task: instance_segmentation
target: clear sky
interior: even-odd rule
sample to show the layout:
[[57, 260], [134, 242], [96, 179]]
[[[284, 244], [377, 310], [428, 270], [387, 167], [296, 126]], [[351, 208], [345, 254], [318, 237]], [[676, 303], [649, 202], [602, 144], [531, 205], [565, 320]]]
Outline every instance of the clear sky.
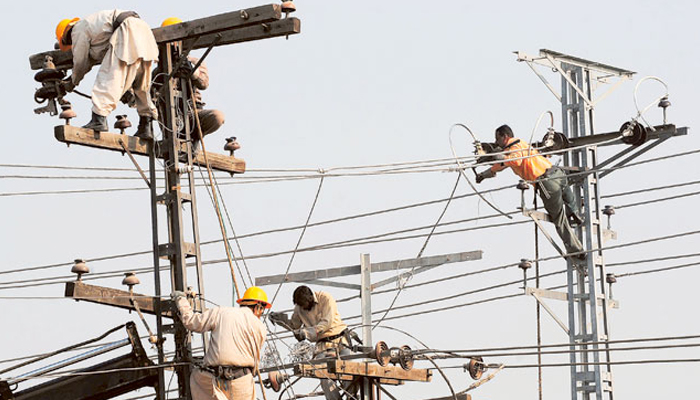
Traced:
[[[296, 17], [302, 20], [300, 35], [216, 48], [207, 59], [212, 85], [204, 94], [207, 106], [227, 113], [226, 125], [206, 140], [208, 150], [223, 153], [224, 137], [237, 136], [243, 147], [236, 155], [246, 160], [249, 171], [241, 177], [216, 176], [238, 235], [304, 224], [319, 186], [319, 178], [247, 184], [245, 178], [275, 175], [261, 169], [319, 169], [450, 158], [449, 127], [458, 122], [467, 124], [482, 140], [491, 141], [495, 127], [507, 122], [526, 141], [542, 111], [554, 111], [556, 129], [562, 129], [559, 103], [525, 64], [516, 62], [514, 50], [536, 54], [542, 47], [635, 71], [637, 75], [596, 106], [596, 132], [612, 132], [636, 114], [632, 96], [635, 84], [644, 76], [654, 75], [667, 82], [670, 94], [669, 122], [692, 128], [688, 136], [673, 138], [639, 158], [648, 159], [697, 149], [699, 81], [693, 76], [699, 60], [698, 5], [692, 1], [486, 2], [356, 1], [352, 2], [298, 1]], [[0, 275], [0, 304], [3, 309], [1, 360], [46, 352], [93, 337], [128, 320], [137, 321], [141, 335], [146, 332], [135, 313], [63, 299], [63, 284], [8, 289], [22, 281], [56, 276], [71, 280], [70, 261], [149, 250], [151, 246], [150, 205], [147, 190], [8, 196], [12, 193], [145, 187], [135, 171], [98, 171], [8, 167], [13, 165], [134, 168], [128, 158], [118, 153], [65, 145], [53, 139], [53, 126], [63, 123], [58, 118], [34, 114], [33, 90], [37, 87], [27, 57], [53, 47], [55, 25], [60, 19], [112, 8], [134, 9], [153, 27], [172, 15], [188, 20], [262, 4], [253, 2], [114, 2], [110, 1], [16, 2], [4, 12], [3, 112], [5, 124], [0, 171], [0, 247], [4, 256], [0, 271], [63, 263], [59, 268]], [[613, 291], [621, 306], [609, 314], [612, 339], [699, 334], [697, 283], [700, 270], [693, 266], [672, 271], [620, 278]], [[535, 299], [519, 297], [384, 322], [386, 326], [403, 329], [435, 349], [468, 349], [536, 344]], [[325, 177], [310, 222], [315, 222], [449, 197], [456, 178], [455, 171]], [[412, 279], [416, 283], [534, 258], [533, 225], [527, 224], [436, 235], [427, 244], [425, 256], [483, 249], [483, 260], [443, 266]], [[618, 210], [611, 223], [620, 244], [699, 230], [696, 195]], [[669, 398], [687, 398], [698, 390], [699, 363], [614, 366], [616, 399], [629, 399], [659, 395]], [[300, 243], [302, 248], [434, 224], [445, 205], [438, 204], [309, 228]], [[619, 170], [600, 181], [602, 195], [698, 181], [698, 153]], [[297, 253], [290, 267], [293, 272], [358, 264], [362, 253], [369, 253], [374, 262], [415, 258], [425, 241], [423, 237]], [[395, 303], [399, 307], [521, 279], [518, 268], [505, 269], [405, 290]], [[474, 399], [538, 398], [536, 369], [507, 369], [472, 393]], [[696, 253], [700, 242], [695, 234], [605, 252], [607, 264]], [[250, 256], [294, 249], [301, 230], [242, 238], [243, 255]], [[206, 297], [219, 305], [231, 305], [231, 279], [226, 262], [204, 266]], [[523, 292], [517, 284], [430, 304], [390, 312], [391, 316]], [[448, 396], [450, 392], [437, 373], [431, 383], [410, 383], [390, 391], [403, 400]], [[492, 215], [494, 211], [474, 197], [452, 201], [442, 222]], [[697, 347], [672, 350], [614, 352], [612, 360], [700, 358]], [[198, 192], [201, 241], [221, 239], [216, 216], [206, 191]], [[569, 368], [545, 368], [544, 399], [569, 397]], [[94, 273], [150, 267], [150, 254], [89, 263]], [[291, 255], [248, 259], [247, 264], [252, 277], [284, 273]], [[697, 191], [697, 184], [602, 200], [617, 206]], [[609, 267], [610, 271], [621, 274], [698, 262], [697, 256], [680, 259]], [[551, 318], [542, 313], [542, 343], [565, 343], [569, 339]], [[512, 188], [494, 193], [491, 198], [502, 210], [513, 211], [520, 205], [520, 192]], [[420, 348], [415, 341], [397, 332], [378, 328], [373, 339]], [[664, 91], [660, 85], [648, 81], [639, 88], [640, 103], [645, 105]], [[440, 227], [437, 232], [508, 222], [503, 218], [491, 218]], [[79, 126], [90, 118], [90, 101], [72, 95]], [[446, 371], [455, 389], [464, 389], [473, 381], [457, 367]], [[220, 260], [225, 256], [221, 243], [202, 246], [203, 260]], [[453, 138], [459, 155], [471, 153], [471, 139], [456, 129]], [[479, 189], [497, 188], [518, 182], [507, 170]], [[290, 309], [292, 284], [281, 288], [273, 309]], [[491, 357], [488, 363], [533, 364], [533, 357]], [[395, 296], [383, 293], [372, 298], [374, 310], [385, 309]], [[140, 273], [139, 293], [153, 294], [153, 277]], [[359, 300], [340, 304], [341, 313], [348, 317], [359, 314]], [[542, 273], [560, 271], [566, 264], [561, 260], [542, 263]], [[351, 290], [313, 286], [341, 298], [355, 294]], [[121, 276], [91, 282], [120, 289]], [[543, 287], [565, 284], [563, 274], [543, 280]], [[646, 115], [651, 123], [661, 123], [661, 111], [654, 106]], [[125, 112], [136, 126], [136, 113], [122, 106], [108, 118]], [[600, 150], [602, 160], [623, 150], [624, 146]], [[77, 88], [90, 93], [94, 71]], [[565, 321], [566, 305], [548, 302]], [[542, 69], [548, 80], [559, 89], [559, 76]], [[555, 253], [540, 236], [542, 257]], [[311, 382], [295, 386], [297, 394], [314, 389]], [[455, 194], [473, 193], [463, 180]], [[549, 357], [544, 362], [566, 362], [569, 357]], [[459, 366], [461, 360], [445, 360], [441, 366]], [[347, 277], [344, 282], [359, 283], [359, 277]], [[541, 139], [545, 123], [534, 135]], [[265, 287], [271, 297], [277, 287]]]

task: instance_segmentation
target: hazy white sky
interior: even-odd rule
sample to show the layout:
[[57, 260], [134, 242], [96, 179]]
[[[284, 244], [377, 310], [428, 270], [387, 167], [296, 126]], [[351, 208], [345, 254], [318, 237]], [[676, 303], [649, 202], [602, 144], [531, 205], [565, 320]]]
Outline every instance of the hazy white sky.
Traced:
[[[636, 114], [632, 94], [635, 83], [646, 75], [658, 76], [668, 84], [671, 98], [670, 123], [697, 128], [699, 83], [693, 74], [699, 62], [698, 6], [692, 1], [549, 2], [469, 2], [355, 1], [351, 3], [297, 1], [301, 35], [215, 49], [208, 58], [212, 86], [204, 94], [208, 107], [221, 109], [228, 117], [223, 129], [207, 138], [208, 150], [220, 152], [226, 136], [237, 136], [244, 147], [237, 154], [246, 160], [250, 176], [260, 176], [256, 169], [313, 169], [449, 158], [448, 129], [456, 122], [466, 123], [483, 140], [491, 140], [494, 128], [506, 122], [522, 137], [528, 138], [541, 112], [552, 110], [561, 129], [560, 104], [525, 64], [515, 62], [515, 49], [534, 54], [543, 47], [639, 72], [596, 108], [596, 131], [611, 132]], [[0, 172], [1, 245], [4, 257], [0, 271], [148, 250], [151, 246], [150, 205], [147, 191], [15, 196], [7, 193], [143, 187], [137, 173], [1, 167]], [[64, 145], [53, 139], [53, 127], [62, 121], [33, 111], [34, 72], [29, 69], [28, 56], [52, 47], [57, 21], [107, 8], [135, 9], [153, 27], [171, 15], [187, 20], [262, 4], [253, 2], [109, 2], [99, 0], [64, 3], [16, 2], [5, 11], [3, 76], [5, 127], [2, 164], [132, 168], [129, 159], [117, 153]], [[13, 289], [4, 288], [10, 282], [70, 274], [70, 265], [46, 270], [0, 275], [0, 298], [4, 319], [0, 360], [49, 351], [87, 339], [138, 316], [107, 307], [58, 299], [20, 299], [16, 297], [62, 297], [63, 284]], [[688, 335], [700, 332], [696, 316], [698, 268], [621, 278], [613, 290], [622, 307], [610, 313], [612, 339]], [[535, 344], [535, 300], [520, 297], [386, 322], [388, 326], [408, 331], [432, 347], [451, 350]], [[454, 171], [372, 176], [326, 177], [311, 222], [449, 197], [456, 178]], [[223, 195], [238, 235], [305, 223], [318, 186], [318, 179], [242, 184], [243, 179], [219, 175]], [[425, 256], [483, 249], [483, 260], [444, 266], [414, 278], [414, 283], [534, 258], [533, 224], [433, 236], [426, 249]], [[612, 221], [618, 244], [698, 230], [697, 197], [686, 198], [618, 210]], [[658, 394], [671, 398], [688, 398], [697, 388], [698, 363], [614, 367], [616, 398], [629, 399]], [[443, 203], [308, 229], [302, 241], [304, 247], [433, 224], [444, 207]], [[698, 180], [697, 154], [620, 170], [601, 180], [601, 195]], [[292, 272], [357, 264], [361, 253], [370, 253], [374, 262], [416, 257], [425, 239], [419, 238], [296, 254]], [[397, 306], [458, 294], [521, 278], [521, 270], [510, 268], [407, 290], [398, 298]], [[474, 399], [538, 398], [536, 369], [507, 369], [472, 394]], [[607, 264], [698, 252], [698, 236], [694, 235], [606, 252]], [[244, 256], [294, 249], [300, 230], [240, 240]], [[213, 303], [231, 305], [231, 283], [226, 263], [205, 265], [206, 295]], [[412, 383], [391, 390], [398, 398], [417, 399], [448, 395], [447, 386], [436, 373], [432, 384]], [[544, 375], [544, 398], [556, 399], [569, 397], [569, 368], [547, 368]], [[613, 360], [700, 358], [697, 348], [613, 353]], [[488, 206], [472, 197], [452, 202], [443, 222], [493, 214]], [[201, 241], [220, 239], [221, 234], [207, 193], [198, 192]], [[641, 158], [660, 157], [699, 148], [692, 128], [688, 136], [671, 139]], [[151, 265], [150, 255], [90, 263], [93, 273], [141, 268]], [[290, 255], [247, 260], [252, 277], [285, 272]], [[520, 292], [517, 285], [393, 313], [389, 316]], [[602, 203], [618, 205], [696, 191], [697, 186], [605, 199]], [[542, 313], [543, 343], [562, 343], [569, 340], [552, 319]], [[698, 261], [686, 259], [611, 267], [609, 272], [626, 273]], [[520, 205], [520, 193], [514, 189], [494, 193], [491, 200], [510, 212]], [[373, 337], [394, 346], [419, 344], [398, 333], [377, 328]], [[8, 175], [77, 177], [106, 175], [135, 178], [131, 180], [81, 179], [16, 179]], [[71, 98], [79, 117], [73, 123], [80, 126], [90, 118], [89, 100]], [[464, 389], [472, 380], [458, 368], [447, 371], [455, 389]], [[518, 182], [508, 171], [481, 185], [484, 190]], [[640, 88], [640, 102], [645, 105], [663, 89], [650, 82]], [[289, 309], [294, 286], [284, 286], [273, 308]], [[203, 246], [204, 261], [224, 258], [221, 244]], [[454, 138], [461, 156], [471, 153], [471, 139], [456, 131]], [[501, 217], [439, 228], [456, 229], [507, 222]], [[152, 277], [140, 273], [139, 293], [153, 294]], [[487, 362], [534, 363], [535, 358], [494, 357]], [[373, 296], [374, 309], [388, 307], [393, 294]], [[359, 301], [341, 304], [343, 316], [359, 314]], [[565, 268], [564, 261], [542, 263], [543, 274]], [[651, 123], [661, 123], [661, 112], [654, 106], [647, 115]], [[543, 281], [543, 287], [566, 283], [563, 274]], [[90, 93], [94, 72], [79, 85], [81, 91]], [[118, 288], [122, 277], [92, 282]], [[325, 289], [339, 298], [355, 294], [347, 289]], [[550, 302], [553, 309], [565, 320], [566, 305]], [[542, 71], [557, 89], [560, 84], [557, 74]], [[112, 114], [128, 113], [135, 126], [136, 112], [122, 108]], [[602, 160], [624, 149], [602, 149]], [[299, 383], [297, 393], [313, 389], [312, 383]], [[544, 242], [540, 254], [551, 256], [555, 252]], [[456, 194], [472, 192], [462, 181]], [[568, 357], [551, 358], [545, 362], [567, 362]], [[359, 284], [359, 276], [344, 281]], [[460, 365], [454, 359], [440, 365]], [[277, 287], [265, 287], [271, 296]]]

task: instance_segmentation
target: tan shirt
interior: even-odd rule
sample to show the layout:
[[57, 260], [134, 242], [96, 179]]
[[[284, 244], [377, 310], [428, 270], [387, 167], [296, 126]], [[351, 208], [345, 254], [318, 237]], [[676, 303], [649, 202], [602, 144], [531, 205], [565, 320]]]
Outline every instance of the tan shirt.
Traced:
[[[206, 90], [209, 86], [209, 78], [208, 69], [204, 60], [200, 65], [192, 74], [192, 80], [194, 91], [194, 98], [197, 103], [203, 104], [202, 97], [200, 90]], [[195, 66], [200, 59], [192, 56], [188, 56], [188, 60]]]
[[189, 330], [200, 333], [211, 331], [210, 345], [204, 357], [204, 364], [209, 366], [226, 365], [245, 367], [257, 367], [261, 356], [261, 351], [266, 337], [267, 331], [263, 323], [253, 314], [252, 310], [246, 307], [235, 308], [231, 307], [218, 307], [206, 310], [201, 313], [194, 313], [189, 302], [186, 298], [182, 297], [178, 299], [177, 305], [183, 325]]
[[122, 10], [115, 9], [96, 12], [75, 23], [71, 31], [73, 62], [72, 82], [77, 85], [96, 63], [101, 62], [112, 45], [118, 59], [130, 65], [140, 58], [146, 61], [156, 61], [158, 57], [158, 48], [151, 29], [148, 24], [139, 18], [127, 18], [118, 28], [116, 33], [113, 29], [113, 23]]
[[299, 329], [303, 326], [308, 328], [313, 327], [316, 331], [318, 339], [322, 339], [327, 337], [336, 335], [344, 331], [348, 327], [343, 322], [338, 311], [336, 302], [330, 294], [322, 291], [314, 292], [314, 299], [315, 303], [311, 310], [307, 311], [296, 305], [290, 322], [293, 329]]

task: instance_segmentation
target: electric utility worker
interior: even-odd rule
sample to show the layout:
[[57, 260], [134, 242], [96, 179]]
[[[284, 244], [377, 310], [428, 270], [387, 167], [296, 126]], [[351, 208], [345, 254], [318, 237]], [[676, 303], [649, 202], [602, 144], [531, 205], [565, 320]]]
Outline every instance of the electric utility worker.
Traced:
[[[319, 359], [352, 354], [347, 326], [342, 320], [338, 311], [335, 299], [328, 293], [322, 291], [312, 292], [308, 286], [303, 285], [296, 288], [293, 294], [293, 302], [295, 306], [291, 319], [286, 314], [279, 312], [270, 312], [270, 320], [275, 324], [291, 330], [298, 341], [306, 340], [316, 343], [314, 358]], [[327, 400], [337, 400], [341, 398], [340, 388], [330, 379], [325, 379], [320, 382]], [[354, 391], [354, 388], [345, 387], [344, 391]]]
[[140, 118], [137, 132], [135, 136], [148, 139], [153, 138], [151, 122], [158, 115], [150, 95], [150, 90], [152, 63], [157, 60], [159, 54], [157, 44], [150, 27], [133, 11], [115, 10], [98, 11], [84, 18], [63, 19], [57, 26], [56, 35], [60, 49], [64, 51], [73, 50], [73, 73], [64, 83], [64, 88], [70, 92], [78, 85], [95, 64], [101, 62], [92, 90], [92, 117], [90, 122], [82, 127], [99, 132], [108, 131], [107, 117], [116, 107], [119, 100], [128, 89], [133, 88], [136, 99], [136, 105]]
[[[192, 84], [193, 93], [191, 97], [197, 110], [198, 117], [203, 137], [218, 130], [225, 123], [225, 116], [222, 111], [213, 109], [204, 109], [205, 104], [202, 99], [201, 90], [206, 90], [209, 86], [209, 72], [206, 63], [202, 62], [195, 70], [194, 67], [199, 61], [199, 59], [188, 55], [187, 60], [183, 62], [177, 75], [183, 77], [189, 77]], [[193, 113], [189, 113], [189, 125], [193, 128], [192, 133], [193, 149], [196, 150], [201, 139]], [[182, 23], [182, 19], [175, 17], [171, 17], [164, 20], [160, 26], [163, 27]], [[153, 74], [156, 78], [156, 82], [162, 82], [161, 70], [157, 67]]]
[[[571, 226], [569, 218], [576, 224], [581, 224], [582, 220], [578, 214], [575, 197], [567, 181], [566, 173], [560, 168], [555, 166], [527, 143], [514, 137], [511, 128], [507, 125], [503, 125], [495, 130], [496, 144], [503, 149], [502, 161], [495, 164], [477, 175], [476, 182], [480, 183], [485, 179], [494, 177], [497, 172], [510, 168], [517, 175], [537, 188], [546, 210], [555, 226], [557, 232], [565, 246], [567, 253], [575, 253], [583, 251], [583, 247]], [[586, 260], [585, 254], [579, 254], [575, 257], [581, 260]]]
[[191, 393], [193, 400], [255, 400], [254, 374], [258, 367], [262, 348], [268, 332], [260, 319], [266, 309], [271, 307], [265, 292], [260, 287], [249, 287], [237, 302], [241, 307], [217, 307], [195, 314], [184, 292], [175, 291], [171, 295], [178, 309], [183, 325], [189, 330], [200, 333], [211, 331], [210, 344], [204, 356], [202, 365], [193, 370], [190, 379]]

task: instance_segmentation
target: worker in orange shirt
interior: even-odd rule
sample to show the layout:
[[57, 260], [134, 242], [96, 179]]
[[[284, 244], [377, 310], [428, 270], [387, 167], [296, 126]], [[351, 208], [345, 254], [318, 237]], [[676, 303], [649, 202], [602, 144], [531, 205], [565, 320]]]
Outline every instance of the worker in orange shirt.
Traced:
[[[494, 177], [497, 173], [507, 168], [511, 168], [514, 173], [537, 188], [544, 205], [557, 231], [565, 246], [567, 253], [578, 253], [583, 251], [583, 247], [569, 222], [570, 218], [572, 223], [581, 224], [582, 220], [578, 214], [575, 197], [568, 183], [566, 173], [560, 168], [555, 166], [527, 143], [513, 136], [513, 130], [507, 125], [503, 125], [495, 130], [496, 143], [504, 152], [500, 161], [477, 175], [476, 182], [480, 183], [485, 179]], [[581, 260], [586, 260], [586, 254], [577, 254], [575, 257]]]

